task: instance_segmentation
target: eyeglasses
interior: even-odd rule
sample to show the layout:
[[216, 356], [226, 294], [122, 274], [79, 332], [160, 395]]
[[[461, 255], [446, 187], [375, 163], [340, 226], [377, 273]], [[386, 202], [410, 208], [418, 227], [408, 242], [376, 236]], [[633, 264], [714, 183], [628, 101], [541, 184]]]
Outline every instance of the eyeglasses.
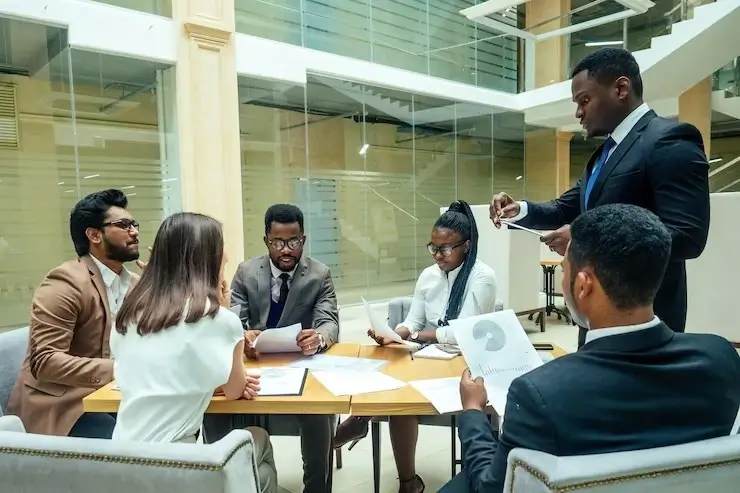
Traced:
[[139, 229], [139, 224], [137, 221], [129, 219], [120, 219], [120, 220], [109, 222], [104, 223], [101, 227], [114, 226], [123, 230]]
[[449, 257], [452, 253], [455, 248], [457, 248], [465, 243], [465, 240], [457, 244], [449, 246], [438, 246], [430, 242], [427, 246], [428, 251], [431, 255], [435, 255], [440, 252], [443, 257]]
[[295, 250], [299, 248], [303, 245], [303, 239], [295, 238], [288, 240], [276, 239], [272, 240], [268, 240], [268, 242], [273, 249], [279, 251], [283, 250], [287, 246], [291, 250]]

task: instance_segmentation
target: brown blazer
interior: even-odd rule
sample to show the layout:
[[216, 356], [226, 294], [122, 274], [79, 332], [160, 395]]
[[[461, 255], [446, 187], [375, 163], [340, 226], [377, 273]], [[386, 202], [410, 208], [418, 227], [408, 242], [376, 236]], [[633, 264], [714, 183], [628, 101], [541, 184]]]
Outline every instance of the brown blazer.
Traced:
[[[8, 413], [18, 415], [29, 433], [66, 436], [83, 413], [82, 398], [113, 380], [113, 362], [110, 358], [109, 340], [111, 320], [106, 287], [101, 274], [93, 259], [88, 255], [66, 262], [49, 272], [35, 293], [32, 304], [28, 352], [9, 400]], [[132, 286], [137, 279], [134, 275]]]

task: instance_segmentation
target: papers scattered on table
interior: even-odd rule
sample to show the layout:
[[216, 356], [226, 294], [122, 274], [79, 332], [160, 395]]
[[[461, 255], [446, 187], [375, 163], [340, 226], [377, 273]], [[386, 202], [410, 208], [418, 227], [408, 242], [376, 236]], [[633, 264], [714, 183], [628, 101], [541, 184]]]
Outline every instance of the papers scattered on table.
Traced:
[[260, 353], [273, 353], [300, 352], [297, 342], [297, 338], [302, 328], [301, 324], [299, 323], [286, 327], [269, 329], [263, 330], [254, 342], [254, 349]]
[[542, 365], [543, 361], [537, 353], [512, 309], [472, 317], [449, 321], [459, 346], [474, 378], [483, 376], [490, 403], [501, 417], [504, 413], [508, 388], [514, 379]]
[[330, 392], [336, 396], [354, 395], [398, 389], [407, 385], [406, 383], [379, 372], [359, 373], [355, 372], [349, 373], [343, 373], [319, 371], [315, 371], [311, 374]]
[[315, 371], [321, 371], [341, 373], [356, 372], [374, 372], [378, 370], [388, 362], [385, 360], [340, 356], [336, 356], [325, 354], [317, 354], [292, 362], [289, 366], [295, 368], [303, 368]]
[[362, 300], [372, 329], [375, 333], [376, 336], [389, 339], [397, 343], [406, 345], [413, 348], [418, 348], [418, 344], [411, 341], [407, 341], [401, 338], [395, 331], [390, 328], [385, 320], [375, 312], [367, 301], [363, 297]]
[[442, 360], [450, 360], [460, 355], [459, 354], [449, 353], [442, 350], [438, 348], [435, 344], [431, 344], [418, 351], [414, 353], [414, 358], [420, 358]]
[[297, 368], [285, 366], [283, 367], [263, 367], [256, 369], [248, 369], [247, 373], [251, 375], [260, 375], [260, 396], [298, 396], [302, 394], [305, 383], [307, 372], [306, 368]]
[[411, 381], [408, 383], [432, 404], [439, 414], [458, 412], [463, 410], [459, 388], [461, 377], [452, 377], [448, 378], [443, 378]]

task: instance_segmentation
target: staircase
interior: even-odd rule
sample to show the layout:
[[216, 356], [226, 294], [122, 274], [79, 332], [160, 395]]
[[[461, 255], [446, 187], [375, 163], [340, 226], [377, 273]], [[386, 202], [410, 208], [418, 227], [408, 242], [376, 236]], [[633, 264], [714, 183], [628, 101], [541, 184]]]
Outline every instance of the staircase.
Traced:
[[724, 90], [721, 90], [712, 92], [712, 108], [713, 110], [731, 117], [740, 120], [740, 95], [735, 96]]
[[[633, 53], [640, 67], [645, 90], [644, 97], [646, 102], [676, 98], [682, 93], [726, 64], [740, 54], [740, 0], [717, 0], [716, 2], [696, 7], [693, 18], [673, 24], [670, 34], [653, 38], [650, 48]], [[527, 124], [570, 129], [580, 128], [574, 116], [575, 110], [571, 92], [571, 81], [568, 80], [519, 95]]]

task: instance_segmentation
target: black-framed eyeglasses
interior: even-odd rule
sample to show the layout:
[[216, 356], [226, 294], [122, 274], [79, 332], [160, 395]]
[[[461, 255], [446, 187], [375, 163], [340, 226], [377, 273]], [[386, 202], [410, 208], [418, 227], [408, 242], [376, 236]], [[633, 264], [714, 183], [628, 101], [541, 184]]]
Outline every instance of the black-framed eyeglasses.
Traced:
[[281, 251], [287, 246], [291, 250], [295, 250], [301, 247], [304, 243], [303, 239], [299, 238], [293, 238], [288, 240], [278, 239], [268, 239], [268, 242], [273, 249], [277, 251]]
[[447, 257], [451, 255], [454, 249], [459, 247], [463, 245], [467, 240], [466, 240], [454, 245], [438, 246], [430, 242], [427, 246], [428, 251], [431, 255], [435, 255], [440, 252], [442, 256]]
[[119, 220], [103, 223], [102, 227], [114, 226], [120, 229], [130, 231], [132, 228], [138, 230], [140, 225], [137, 221], [129, 219], [121, 219]]

